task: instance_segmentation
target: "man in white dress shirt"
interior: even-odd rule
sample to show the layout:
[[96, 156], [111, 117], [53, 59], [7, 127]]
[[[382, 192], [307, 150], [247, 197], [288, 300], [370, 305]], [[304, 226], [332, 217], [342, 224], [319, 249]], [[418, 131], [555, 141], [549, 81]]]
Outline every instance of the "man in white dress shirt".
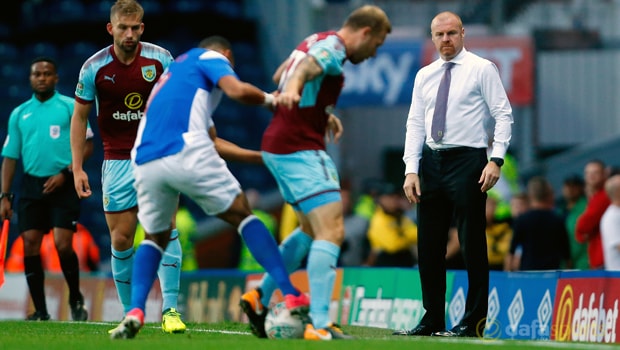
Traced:
[[[433, 19], [431, 25], [431, 37], [440, 57], [417, 72], [407, 124], [404, 157], [406, 168], [403, 189], [409, 201], [418, 203], [418, 226], [419, 268], [425, 313], [419, 325], [411, 330], [396, 331], [395, 335], [483, 337], [486, 320], [489, 279], [485, 229], [485, 212], [486, 192], [496, 184], [500, 176], [500, 169], [511, 138], [512, 110], [497, 69], [493, 63], [465, 50], [463, 41], [465, 33], [460, 16], [450, 12], [442, 12]], [[446, 264], [445, 259], [448, 231], [453, 221], [457, 226], [461, 250], [468, 273], [468, 292], [463, 320], [449, 331], [445, 331]], [[483, 125], [493, 117], [495, 124], [490, 160], [487, 157], [488, 136]], [[449, 93], [440, 89], [441, 80], [448, 80]], [[437, 123], [441, 109], [444, 115], [444, 121]], [[448, 97], [441, 103], [441, 95]]]
[[605, 190], [611, 202], [604, 214], [601, 220], [600, 226], [603, 249], [604, 261], [605, 270], [620, 270], [620, 174], [610, 177], [605, 183]]

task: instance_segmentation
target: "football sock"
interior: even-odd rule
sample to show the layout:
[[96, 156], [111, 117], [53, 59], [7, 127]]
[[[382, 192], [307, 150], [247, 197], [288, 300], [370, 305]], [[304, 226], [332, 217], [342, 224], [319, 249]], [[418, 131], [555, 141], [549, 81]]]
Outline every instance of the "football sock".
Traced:
[[182, 250], [178, 231], [174, 228], [171, 233], [170, 239], [162, 257], [158, 272], [162, 294], [162, 312], [170, 308], [177, 308], [179, 290], [180, 286], [180, 277], [182, 261]]
[[255, 215], [250, 215], [243, 220], [238, 227], [238, 231], [241, 235], [250, 251], [256, 260], [274, 279], [284, 295], [288, 294], [299, 295], [299, 291], [291, 284], [288, 273], [285, 267], [283, 259], [280, 253], [276, 242], [272, 235], [261, 221]]
[[124, 315], [131, 310], [131, 281], [134, 257], [134, 247], [130, 248], [124, 251], [117, 251], [112, 246], [111, 251], [112, 254], [111, 259], [111, 266], [112, 274], [119, 298], [124, 310]]
[[73, 304], [82, 298], [80, 291], [80, 280], [79, 265], [78, 258], [75, 252], [72, 250], [70, 254], [61, 256], [59, 253], [59, 259], [61, 267], [63, 274], [68, 286], [69, 290], [69, 301], [72, 306]]
[[24, 257], [24, 271], [32, 300], [36, 311], [47, 313], [47, 309], [46, 304], [44, 288], [44, 272], [40, 255], [33, 256], [28, 256]]
[[139, 264], [139, 268], [134, 268], [133, 270], [131, 288], [132, 288], [131, 303], [131, 309], [138, 308], [145, 312], [146, 300], [156, 277], [157, 273], [163, 253], [163, 250], [154, 241], [145, 239], [139, 245], [135, 255], [135, 263]]
[[[300, 267], [303, 260], [308, 254], [313, 239], [302, 231], [298, 226], [280, 245], [279, 249], [282, 255], [283, 260], [288, 273], [292, 273]], [[274, 291], [278, 288], [275, 281], [269, 273], [265, 273], [261, 282], [260, 286], [263, 294], [261, 299], [261, 303], [266, 306], [268, 306]]]
[[310, 316], [315, 329], [326, 328], [330, 321], [328, 311], [336, 275], [336, 270], [337, 262], [340, 251], [340, 247], [335, 244], [325, 240], [315, 240], [312, 244], [309, 252], [307, 269], [310, 289]]

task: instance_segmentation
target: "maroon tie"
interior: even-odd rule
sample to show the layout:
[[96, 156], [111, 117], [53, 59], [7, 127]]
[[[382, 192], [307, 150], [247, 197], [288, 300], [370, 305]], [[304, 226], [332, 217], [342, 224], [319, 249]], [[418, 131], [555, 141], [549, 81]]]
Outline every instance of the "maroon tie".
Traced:
[[443, 137], [445, 129], [446, 117], [447, 103], [451, 79], [451, 70], [455, 63], [451, 62], [447, 62], [443, 64], [445, 70], [438, 89], [431, 129], [432, 137], [435, 142], [439, 142]]

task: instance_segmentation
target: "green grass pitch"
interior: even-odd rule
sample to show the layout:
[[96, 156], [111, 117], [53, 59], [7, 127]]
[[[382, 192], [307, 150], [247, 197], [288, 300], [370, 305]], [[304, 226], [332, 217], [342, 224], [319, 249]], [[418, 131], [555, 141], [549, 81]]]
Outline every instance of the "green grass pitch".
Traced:
[[393, 350], [411, 349], [420, 350], [466, 350], [481, 349], [485, 350], [572, 349], [608, 349], [617, 348], [615, 344], [568, 343], [549, 341], [524, 341], [423, 337], [391, 336], [391, 330], [374, 328], [349, 326], [342, 327], [347, 332], [355, 336], [356, 340], [347, 340], [323, 342], [298, 340], [279, 340], [259, 339], [250, 334], [246, 324], [228, 322], [216, 323], [188, 323], [188, 330], [185, 334], [169, 335], [162, 332], [159, 324], [146, 324], [134, 340], [110, 340], [107, 331], [117, 325], [109, 322], [52, 322], [0, 321], [0, 350], [9, 349], [36, 349], [55, 350], [84, 349], [92, 350], [107, 349], [152, 350], [158, 349], [181, 350], [204, 349], [280, 350], [331, 349], [364, 350], [368, 349]]

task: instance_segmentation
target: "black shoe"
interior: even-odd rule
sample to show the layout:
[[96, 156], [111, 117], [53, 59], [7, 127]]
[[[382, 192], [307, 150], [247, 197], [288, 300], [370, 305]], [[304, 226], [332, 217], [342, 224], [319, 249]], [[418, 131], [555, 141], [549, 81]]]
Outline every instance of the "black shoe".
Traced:
[[479, 333], [476, 329], [476, 327], [465, 325], [457, 325], [449, 331], [436, 332], [432, 334], [433, 336], [450, 337], [474, 337], [483, 338], [483, 333]]
[[435, 333], [439, 332], [444, 331], [441, 327], [436, 327], [428, 325], [421, 324], [416, 327], [410, 330], [401, 330], [393, 332], [392, 335], [416, 336], [429, 336]]
[[32, 314], [27, 316], [26, 320], [29, 321], [46, 321], [50, 320], [50, 315], [46, 312], [42, 312], [37, 310]]
[[75, 302], [70, 304], [72, 319], [75, 321], [86, 321], [88, 318], [88, 312], [85, 307], [83, 299], [80, 299]]
[[262, 305], [261, 301], [262, 295], [262, 291], [260, 288], [256, 288], [242, 295], [239, 305], [248, 318], [252, 334], [253, 334], [259, 338], [267, 338], [267, 336], [264, 323], [269, 309]]

